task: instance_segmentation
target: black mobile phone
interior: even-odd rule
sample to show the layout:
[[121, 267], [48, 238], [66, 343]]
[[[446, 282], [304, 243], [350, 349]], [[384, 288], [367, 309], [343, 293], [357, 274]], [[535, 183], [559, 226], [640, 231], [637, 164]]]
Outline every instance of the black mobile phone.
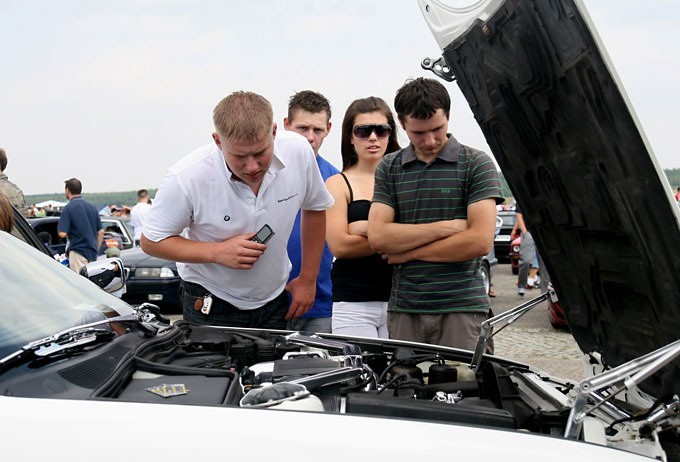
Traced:
[[254, 242], [265, 244], [272, 238], [275, 233], [267, 223], [250, 239]]

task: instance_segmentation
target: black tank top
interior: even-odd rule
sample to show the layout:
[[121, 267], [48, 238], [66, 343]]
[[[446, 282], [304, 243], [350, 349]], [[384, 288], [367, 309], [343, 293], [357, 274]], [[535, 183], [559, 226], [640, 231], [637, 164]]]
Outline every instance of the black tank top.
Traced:
[[[392, 277], [392, 268], [377, 254], [364, 257], [345, 259], [335, 259], [332, 267], [331, 276], [333, 287], [333, 301], [346, 301], [350, 302], [367, 301], [389, 301]], [[354, 201], [352, 188], [346, 176], [342, 172], [341, 174], [348, 187], [350, 195], [350, 200], [348, 204], [348, 223], [369, 219], [370, 200], [360, 200]]]

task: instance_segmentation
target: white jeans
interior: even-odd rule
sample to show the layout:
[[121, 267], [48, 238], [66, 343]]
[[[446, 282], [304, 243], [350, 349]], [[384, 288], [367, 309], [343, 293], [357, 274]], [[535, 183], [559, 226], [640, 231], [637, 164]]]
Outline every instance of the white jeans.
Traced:
[[367, 302], [333, 302], [332, 327], [332, 333], [337, 334], [359, 336], [377, 338], [389, 338], [387, 324], [387, 302], [371, 301]]

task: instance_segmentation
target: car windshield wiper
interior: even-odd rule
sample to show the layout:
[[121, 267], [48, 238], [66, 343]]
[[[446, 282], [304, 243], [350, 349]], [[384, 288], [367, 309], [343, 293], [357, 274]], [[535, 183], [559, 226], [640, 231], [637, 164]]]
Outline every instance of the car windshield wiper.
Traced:
[[77, 350], [98, 342], [108, 341], [115, 336], [115, 332], [105, 326], [112, 322], [135, 322], [146, 331], [151, 334], [155, 334], [159, 329], [150, 323], [158, 319], [143, 308], [132, 314], [118, 316], [72, 327], [49, 336], [29, 343], [4, 358], [0, 359], [0, 373], [1, 373], [30, 358], [51, 356], [69, 350]]
[[110, 339], [116, 334], [108, 329], [91, 327], [86, 329], [79, 329], [49, 341], [33, 348], [28, 348], [38, 357], [47, 357], [66, 350], [73, 349], [77, 349], [98, 341]]
[[29, 358], [38, 357], [46, 357], [65, 350], [81, 348], [94, 342], [103, 340], [107, 337], [112, 339], [114, 332], [108, 329], [100, 327], [111, 322], [138, 321], [137, 315], [125, 315], [97, 321], [73, 327], [56, 333], [52, 335], [29, 343], [23, 346], [18, 350], [5, 357], [0, 360], [0, 373]]

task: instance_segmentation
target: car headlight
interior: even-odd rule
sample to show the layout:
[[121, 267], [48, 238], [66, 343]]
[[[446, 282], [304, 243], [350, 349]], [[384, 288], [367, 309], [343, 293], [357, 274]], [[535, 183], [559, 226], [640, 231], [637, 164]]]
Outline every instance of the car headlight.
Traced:
[[169, 278], [176, 277], [171, 269], [167, 267], [155, 268], [146, 268], [142, 267], [135, 270], [135, 276], [138, 278]]

